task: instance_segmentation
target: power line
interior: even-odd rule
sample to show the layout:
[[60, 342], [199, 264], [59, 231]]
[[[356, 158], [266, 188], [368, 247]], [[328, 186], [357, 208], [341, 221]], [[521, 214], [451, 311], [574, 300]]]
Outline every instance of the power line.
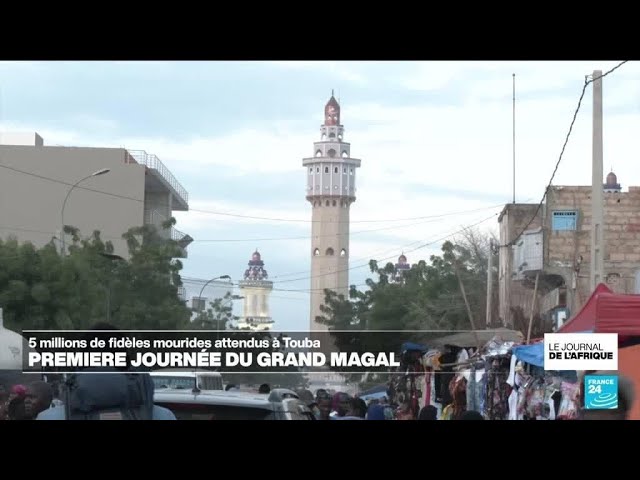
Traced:
[[[411, 221], [451, 216], [494, 208], [504, 205], [502, 203], [500, 204], [470, 210], [449, 212], [441, 214], [416, 217], [399, 218], [391, 219], [363, 220], [340, 221], [334, 223], [349, 223], [353, 224], [360, 223], [377, 223]], [[273, 217], [254, 216], [215, 211], [189, 208], [189, 211], [201, 213], [239, 218], [274, 221], [275, 222], [315, 223], [321, 223], [321, 220], [297, 219], [289, 219]]]
[[[388, 248], [384, 250], [380, 250], [370, 254], [350, 259], [350, 261], [355, 262], [366, 260], [379, 256], [385, 255], [389, 252], [393, 252], [397, 254], [399, 251], [403, 253], [407, 249], [412, 246], [424, 241], [421, 239], [404, 245], [404, 246]], [[305, 270], [301, 271], [280, 274], [270, 278], [274, 279], [278, 279], [284, 277], [303, 274], [309, 273], [309, 270]], [[531, 197], [524, 201], [527, 202], [531, 200]], [[496, 206], [502, 207], [502, 204]], [[409, 253], [410, 249], [406, 252]]]
[[[0, 168], [6, 169], [22, 174], [30, 176], [55, 183], [66, 185], [71, 187], [74, 186], [74, 183], [67, 182], [31, 172], [26, 171], [18, 169], [14, 167], [0, 163]], [[79, 185], [74, 188], [90, 191], [117, 198], [133, 201], [144, 203], [144, 199], [140, 199], [136, 198], [104, 191], [84, 186]]]
[[[424, 243], [413, 249], [406, 252], [409, 253], [419, 250], [445, 240], [450, 237], [461, 233], [471, 228], [481, 224], [493, 218], [498, 215], [498, 212], [471, 225], [466, 226], [454, 232], [445, 235], [437, 239]], [[350, 267], [346, 269], [337, 270], [333, 272], [281, 281], [277, 283], [283, 283], [297, 281], [308, 280], [351, 270], [366, 267], [370, 264], [366, 262], [366, 264]], [[310, 293], [317, 291], [324, 291], [324, 289], [289, 289], [273, 288], [274, 291]], [[377, 259], [378, 262], [395, 258], [395, 255], [385, 258]], [[362, 286], [366, 286], [368, 284], [359, 284], [354, 287]], [[231, 282], [230, 285], [239, 286], [239, 284]], [[350, 284], [345, 287], [349, 288]]]
[[543, 195], [533, 215], [526, 225], [514, 239], [503, 245], [499, 245], [498, 248], [507, 248], [513, 246], [528, 229], [535, 220], [553, 183], [556, 174], [562, 159], [576, 120], [587, 88], [589, 84], [596, 80], [601, 79], [613, 72], [629, 61], [625, 60], [597, 78], [587, 79], [585, 76], [585, 82], [583, 86], [582, 91], [567, 134], [561, 151], [550, 179], [546, 187]]
[[[344, 233], [316, 235], [311, 235], [292, 237], [279, 237], [246, 239], [242, 238], [234, 239], [194, 239], [194, 243], [231, 243], [254, 242], [294, 240], [304, 240], [327, 237], [359, 235], [359, 234], [402, 229], [435, 222], [439, 220], [445, 215], [431, 217], [427, 220], [401, 225], [390, 226]], [[54, 239], [59, 232], [53, 231], [46, 231], [26, 228], [22, 227], [4, 225], [6, 226], [0, 226], [0, 230], [21, 231], [32, 233], [39, 233], [45, 235], [52, 235]], [[104, 234], [101, 232], [100, 239], [107, 240], [122, 240], [122, 236], [118, 237], [113, 235]], [[486, 207], [478, 209], [473, 209], [462, 213], [469, 213], [494, 208], [499, 205]], [[445, 214], [449, 216], [455, 214]]]
[[[450, 212], [440, 214], [416, 217], [397, 218], [393, 219], [363, 220], [339, 221], [334, 223], [383, 223], [432, 219], [480, 211], [503, 205], [499, 204], [475, 209]], [[321, 222], [320, 220], [298, 219], [286, 219], [282, 218], [254, 216], [200, 209], [195, 209], [189, 208], [189, 212], [203, 213], [213, 215], [280, 222], [313, 223], [317, 223]], [[65, 181], [23, 170], [7, 165], [0, 163], [0, 168], [2, 168], [43, 180], [68, 186], [74, 186], [73, 183]], [[105, 191], [85, 186], [79, 185], [75, 188], [126, 200], [144, 203], [144, 199], [137, 198]], [[265, 241], [272, 239], [263, 239], [239, 240], [231, 239], [229, 240], [200, 240], [203, 241]], [[168, 206], [167, 203], [162, 206]]]
[[[418, 246], [413, 249], [407, 251], [406, 253], [411, 253], [429, 246], [461, 233], [486, 221], [498, 215], [496, 213], [474, 224], [470, 225], [432, 241], [429, 241]], [[277, 283], [287, 283], [296, 281], [309, 280], [316, 278], [323, 277], [349, 271], [360, 268], [366, 267], [370, 266], [368, 261], [366, 264], [358, 265], [344, 269], [337, 270], [333, 272], [326, 273], [304, 277], [282, 280]], [[375, 260], [378, 262], [389, 260], [396, 258], [394, 254], [391, 256], [385, 257]]]
[[[254, 239], [198, 239], [193, 241], [198, 243], [209, 242], [215, 243], [236, 242], [258, 242], [269, 241], [292, 240], [303, 240], [327, 237], [340, 237], [345, 236], [349, 237], [353, 235], [375, 232], [385, 231], [397, 229], [401, 229], [436, 222], [446, 215], [444, 215], [431, 217], [427, 220], [407, 224], [390, 226], [364, 230], [342, 233], [332, 234], [312, 235], [292, 237], [252, 238]], [[480, 208], [461, 213], [472, 213], [481, 210], [487, 210], [495, 208], [503, 204]], [[446, 214], [449, 215], [457, 215], [455, 214]]]

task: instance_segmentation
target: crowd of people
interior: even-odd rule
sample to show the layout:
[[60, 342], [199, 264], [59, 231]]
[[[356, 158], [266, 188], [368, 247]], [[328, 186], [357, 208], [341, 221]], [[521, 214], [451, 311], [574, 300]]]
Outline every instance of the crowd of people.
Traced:
[[36, 381], [25, 385], [17, 384], [8, 389], [4, 386], [0, 384], [0, 420], [34, 420], [40, 413], [54, 405], [54, 391], [51, 385], [44, 381]]
[[[386, 396], [379, 399], [372, 399], [367, 402], [361, 398], [342, 392], [338, 392], [333, 395], [323, 389], [318, 389], [314, 397], [308, 390], [297, 393], [299, 397], [306, 402], [317, 420], [438, 420], [438, 412], [435, 406], [429, 405], [422, 408], [416, 418], [407, 404], [398, 405], [390, 403]], [[464, 420], [484, 420], [480, 413], [475, 411], [468, 411], [459, 419]]]

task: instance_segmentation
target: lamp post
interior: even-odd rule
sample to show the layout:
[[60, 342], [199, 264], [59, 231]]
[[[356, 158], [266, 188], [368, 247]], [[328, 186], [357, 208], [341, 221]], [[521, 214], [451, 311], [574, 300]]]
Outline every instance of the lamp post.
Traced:
[[221, 275], [223, 276], [215, 277], [207, 281], [203, 286], [198, 297], [200, 300], [201, 298], [205, 288], [211, 283], [217, 280], [224, 279], [231, 280], [231, 277], [228, 275]]
[[[204, 290], [210, 283], [215, 281], [217, 280], [224, 279], [231, 280], [231, 277], [228, 275], [221, 275], [223, 276], [215, 277], [207, 281], [203, 286], [201, 290], [198, 298], [201, 299]], [[206, 308], [202, 308], [201, 312], [205, 310], [206, 310]], [[217, 332], [217, 337], [218, 339], [219, 332]], [[216, 326], [219, 327], [219, 325]], [[215, 329], [218, 330], [218, 328]]]
[[[112, 279], [113, 270], [109, 273], [109, 277], [107, 280], [107, 284], [105, 288], [106, 292], [106, 319], [107, 323], [111, 323], [111, 300], [113, 277]], [[118, 255], [105, 252], [98, 252], [101, 256], [113, 262], [125, 262], [124, 258]]]
[[97, 171], [77, 181], [69, 190], [64, 200], [61, 212], [61, 249], [63, 257], [66, 253], [65, 238], [65, 233], [64, 214], [67, 202], [71, 193], [79, 184], [88, 179], [94, 177], [109, 173], [111, 169], [105, 168]]
[[221, 275], [223, 276], [215, 277], [207, 281], [203, 286], [201, 290], [198, 298], [201, 299], [205, 288], [211, 283], [217, 280], [224, 279], [231, 280], [231, 277], [227, 275]]

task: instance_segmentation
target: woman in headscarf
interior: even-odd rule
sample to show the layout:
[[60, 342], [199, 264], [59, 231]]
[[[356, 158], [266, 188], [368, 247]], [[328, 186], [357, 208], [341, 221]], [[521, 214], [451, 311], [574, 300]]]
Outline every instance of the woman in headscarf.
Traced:
[[6, 403], [6, 418], [9, 420], [24, 420], [26, 419], [24, 402], [26, 397], [27, 389], [24, 385], [15, 385], [11, 388], [11, 392]]

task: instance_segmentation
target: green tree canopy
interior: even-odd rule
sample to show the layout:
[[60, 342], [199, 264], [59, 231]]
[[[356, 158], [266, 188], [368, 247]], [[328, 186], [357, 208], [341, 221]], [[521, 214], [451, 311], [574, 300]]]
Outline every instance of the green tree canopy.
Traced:
[[[402, 281], [397, 282], [393, 280], [395, 268], [391, 262], [381, 267], [375, 260], [370, 260], [370, 270], [376, 277], [367, 279], [367, 289], [360, 290], [352, 286], [347, 299], [331, 291], [326, 291], [325, 305], [321, 308], [323, 315], [317, 319], [331, 330], [389, 330], [400, 331], [382, 335], [359, 336], [347, 333], [333, 332], [337, 348], [343, 351], [399, 351], [403, 342], [427, 343], [431, 339], [450, 334], [454, 331], [472, 329], [460, 286], [462, 282], [477, 327], [485, 328], [488, 255], [494, 255], [494, 282], [497, 282], [497, 251], [490, 252], [489, 236], [470, 230], [453, 242], [448, 241], [442, 244], [442, 255], [432, 255], [428, 261], [420, 260], [406, 272]], [[433, 332], [429, 334], [409, 333], [416, 330]], [[350, 381], [360, 381], [362, 376], [356, 375]], [[497, 294], [493, 304], [497, 312]]]
[[53, 242], [39, 249], [28, 243], [20, 243], [14, 238], [0, 241], [0, 301], [8, 327], [15, 330], [36, 329], [85, 329], [99, 321], [108, 321], [123, 329], [184, 329], [189, 323], [190, 311], [178, 295], [178, 288], [181, 284], [179, 273], [183, 265], [177, 260], [179, 248], [176, 242], [164, 238], [155, 227], [147, 226], [131, 229], [123, 235], [129, 247], [129, 259], [123, 259], [114, 255], [112, 242], [103, 242], [97, 230], [88, 238], [81, 238], [77, 229], [68, 226], [65, 230], [74, 237], [66, 256], [61, 256]]

